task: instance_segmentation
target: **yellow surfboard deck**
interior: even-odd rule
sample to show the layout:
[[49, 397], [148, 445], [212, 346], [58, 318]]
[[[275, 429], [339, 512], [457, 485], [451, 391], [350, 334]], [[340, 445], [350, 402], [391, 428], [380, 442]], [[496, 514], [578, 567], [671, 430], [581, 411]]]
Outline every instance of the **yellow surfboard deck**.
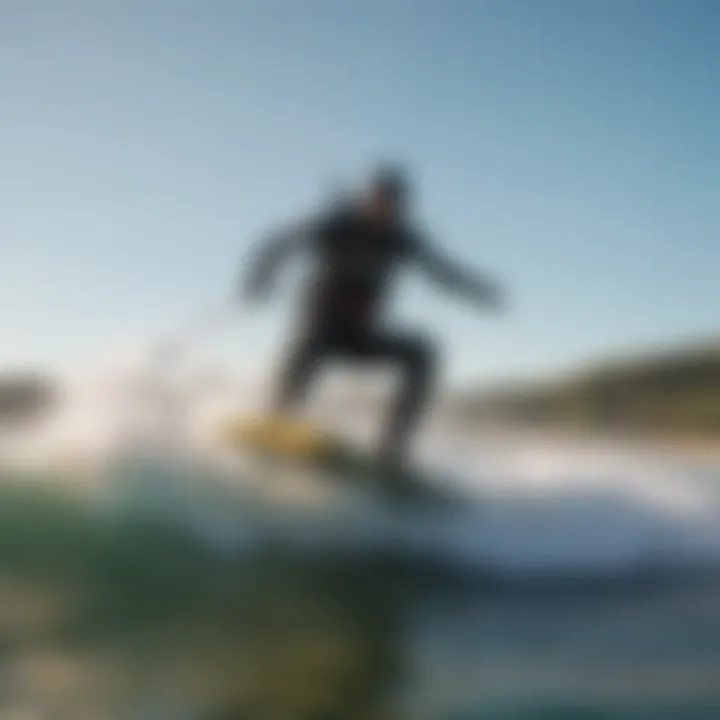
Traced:
[[347, 442], [308, 422], [275, 416], [265, 416], [234, 421], [225, 428], [223, 434], [226, 443], [235, 448], [253, 451], [306, 464], [318, 466], [333, 465], [343, 460], [359, 462], [364, 458], [367, 463], [371, 463], [371, 458], [353, 447]]
[[[382, 471], [373, 453], [359, 449], [348, 442], [308, 422], [275, 416], [265, 416], [238, 420], [230, 423], [222, 431], [226, 445], [239, 451], [245, 451], [327, 472], [341, 481], [369, 483], [383, 492], [392, 493], [396, 483]], [[421, 474], [412, 471], [405, 479], [402, 497], [436, 501], [439, 497], [437, 491], [427, 486]]]

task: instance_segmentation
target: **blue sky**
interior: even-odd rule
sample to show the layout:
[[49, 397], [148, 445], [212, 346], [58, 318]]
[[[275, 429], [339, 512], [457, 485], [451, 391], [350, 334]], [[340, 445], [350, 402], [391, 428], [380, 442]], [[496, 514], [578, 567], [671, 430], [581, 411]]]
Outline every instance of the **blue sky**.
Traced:
[[[444, 340], [448, 376], [465, 379], [548, 370], [619, 350], [712, 335], [718, 325], [720, 248], [720, 8], [714, 0], [561, 0], [244, 0], [95, 2], [6, 0], [0, 4], [0, 239], [0, 366], [23, 361], [67, 368], [119, 340], [148, 338], [183, 322], [227, 292], [245, 251], [260, 232], [319, 202], [335, 182], [355, 183], [376, 158], [400, 158], [417, 173], [417, 216], [447, 249], [468, 264], [491, 268], [506, 283], [512, 310], [502, 319], [486, 317], [434, 293], [420, 280], [408, 279], [393, 310], [400, 321], [435, 327]], [[276, 304], [230, 328], [219, 352], [245, 373], [265, 364], [287, 322], [293, 289], [286, 282]]]

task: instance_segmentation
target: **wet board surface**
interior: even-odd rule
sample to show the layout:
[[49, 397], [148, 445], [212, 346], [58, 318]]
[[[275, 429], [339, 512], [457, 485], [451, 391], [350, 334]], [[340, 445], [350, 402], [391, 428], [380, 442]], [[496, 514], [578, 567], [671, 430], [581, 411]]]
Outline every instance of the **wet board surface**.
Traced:
[[232, 423], [223, 431], [225, 442], [237, 450], [247, 452], [291, 466], [318, 471], [335, 483], [358, 485], [370, 489], [387, 500], [402, 502], [445, 505], [455, 501], [449, 493], [440, 489], [427, 474], [417, 468], [411, 468], [394, 477], [380, 465], [373, 454], [326, 430], [310, 423], [296, 420], [273, 417], [256, 417], [238, 420]]

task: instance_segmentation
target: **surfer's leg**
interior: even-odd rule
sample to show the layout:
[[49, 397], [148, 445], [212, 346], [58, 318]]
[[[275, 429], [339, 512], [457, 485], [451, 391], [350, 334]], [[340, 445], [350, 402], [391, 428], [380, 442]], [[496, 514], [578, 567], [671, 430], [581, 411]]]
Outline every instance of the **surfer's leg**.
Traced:
[[434, 380], [436, 360], [436, 353], [429, 341], [421, 337], [408, 336], [394, 338], [390, 359], [397, 362], [402, 373], [401, 386], [395, 399], [382, 441], [381, 449], [383, 456], [392, 462], [403, 462], [406, 456], [408, 443], [426, 405]]
[[290, 348], [281, 373], [279, 383], [273, 403], [274, 412], [285, 413], [292, 411], [305, 397], [312, 380], [313, 375], [324, 353], [324, 344], [320, 335], [316, 333], [307, 333], [296, 340]]
[[427, 339], [418, 335], [387, 333], [372, 333], [357, 343], [356, 352], [361, 358], [391, 363], [401, 371], [401, 386], [392, 405], [390, 414], [381, 438], [380, 449], [382, 458], [391, 464], [402, 465], [406, 458], [408, 443], [425, 406], [434, 382], [436, 363], [436, 352], [433, 344]]

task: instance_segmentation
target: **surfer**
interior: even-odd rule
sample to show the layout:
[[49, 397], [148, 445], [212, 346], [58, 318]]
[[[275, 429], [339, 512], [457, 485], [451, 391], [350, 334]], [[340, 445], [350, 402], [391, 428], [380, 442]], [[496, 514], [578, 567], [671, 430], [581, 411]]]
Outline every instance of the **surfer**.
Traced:
[[385, 166], [374, 173], [362, 197], [341, 203], [313, 217], [272, 234], [261, 246], [243, 282], [241, 292], [246, 302], [253, 303], [267, 296], [279, 267], [297, 251], [306, 250], [316, 260], [316, 269], [306, 286], [305, 300], [300, 307], [299, 330], [289, 349], [274, 400], [274, 410], [282, 414], [292, 411], [303, 398], [316, 369], [326, 360], [336, 359], [362, 363], [379, 362], [394, 365], [402, 372], [402, 384], [393, 404], [380, 444], [380, 459], [389, 469], [402, 470], [405, 464], [409, 439], [433, 386], [436, 373], [436, 346], [427, 336], [386, 329], [382, 324], [382, 304], [400, 268], [415, 265], [443, 287], [475, 302], [483, 308], [501, 309], [501, 295], [498, 286], [483, 274], [473, 273], [451, 262], [414, 227], [408, 213], [410, 185], [402, 170]]

